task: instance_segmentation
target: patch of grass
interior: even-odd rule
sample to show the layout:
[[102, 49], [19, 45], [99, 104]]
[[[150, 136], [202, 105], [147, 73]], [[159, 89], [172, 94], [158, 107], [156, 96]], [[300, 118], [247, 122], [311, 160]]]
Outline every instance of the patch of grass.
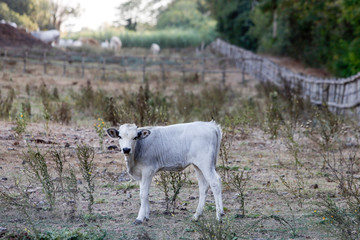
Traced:
[[71, 229], [53, 230], [40, 233], [34, 236], [30, 236], [30, 240], [31, 239], [54, 240], [61, 239], [92, 240], [101, 240], [106, 239], [107, 233], [106, 231], [98, 228], [82, 229], [78, 228], [76, 229]]
[[135, 189], [139, 188], [139, 185], [132, 181], [128, 181], [128, 182], [123, 183], [119, 185], [116, 185], [115, 188], [116, 190], [120, 190], [127, 191], [131, 189]]
[[221, 223], [215, 219], [207, 219], [203, 217], [197, 222], [195, 222], [193, 227], [198, 234], [200, 235], [201, 239], [208, 240], [230, 240], [237, 239], [235, 231], [234, 232], [233, 226], [231, 226], [230, 222], [226, 222], [224, 221]]

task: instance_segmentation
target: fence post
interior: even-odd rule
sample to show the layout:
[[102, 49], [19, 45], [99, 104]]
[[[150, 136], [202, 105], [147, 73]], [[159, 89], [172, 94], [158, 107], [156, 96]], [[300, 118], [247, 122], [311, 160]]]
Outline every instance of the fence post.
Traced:
[[242, 75], [242, 85], [245, 85], [246, 84], [245, 75], [245, 60], [242, 56], [241, 60], [242, 64], [241, 63]]
[[82, 69], [81, 78], [84, 78], [85, 68], [85, 57], [83, 53], [82, 56], [82, 60], [81, 65]]
[[128, 57], [127, 56], [124, 56], [124, 69], [125, 75], [127, 72]]
[[43, 58], [43, 63], [44, 67], [43, 65], [44, 70], [44, 74], [47, 74], [47, 63], [46, 56], [47, 58], [47, 53], [48, 52], [44, 51]]
[[201, 81], [204, 82], [205, 76], [206, 66], [205, 62], [206, 60], [204, 56], [202, 56], [202, 68]]
[[27, 61], [28, 53], [29, 52], [25, 51], [23, 62], [24, 62], [23, 71], [25, 74], [26, 72], [26, 65]]
[[142, 68], [143, 74], [143, 83], [147, 82], [146, 81], [146, 58], [148, 57], [144, 56], [143, 59], [143, 70]]
[[102, 80], [105, 80], [106, 74], [106, 61], [105, 57], [102, 57], [102, 73], [103, 71], [102, 76]]
[[185, 81], [185, 58], [184, 57], [180, 58], [182, 59], [182, 79], [184, 83]]
[[222, 80], [221, 84], [222, 88], [225, 88], [226, 76], [227, 59], [225, 57], [225, 59], [222, 66]]
[[66, 76], [66, 62], [68, 59], [68, 57], [66, 56], [63, 62], [63, 76]]
[[5, 70], [5, 64], [7, 56], [7, 49], [4, 49], [4, 55], [2, 59], [2, 70]]
[[160, 58], [160, 64], [162, 76], [162, 79], [163, 89], [165, 89], [165, 79], [166, 81], [165, 76], [165, 70], [163, 60], [164, 62], [164, 58]]
[[262, 71], [263, 65], [263, 58], [260, 58], [260, 64], [259, 79], [262, 83], [263, 81], [263, 75]]

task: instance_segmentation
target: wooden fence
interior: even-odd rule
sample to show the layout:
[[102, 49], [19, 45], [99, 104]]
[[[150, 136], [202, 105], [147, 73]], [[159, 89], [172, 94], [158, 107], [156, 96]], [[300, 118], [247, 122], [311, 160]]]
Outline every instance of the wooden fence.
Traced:
[[[101, 79], [106, 79], [111, 80], [111, 75], [116, 71], [121, 73], [136, 72], [142, 74], [142, 81], [146, 80], [146, 73], [153, 72], [161, 72], [161, 79], [165, 81], [166, 75], [172, 72], [179, 72], [185, 80], [185, 74], [190, 73], [197, 73], [202, 82], [207, 74], [218, 74], [221, 79], [221, 84], [225, 85], [227, 75], [233, 73], [237, 74], [244, 73], [239, 69], [229, 68], [235, 60], [230, 57], [217, 58], [212, 56], [186, 57], [158, 56], [137, 56], [123, 55], [119, 56], [109, 55], [89, 54], [74, 52], [64, 52], [56, 49], [50, 50], [5, 48], [0, 50], [1, 64], [1, 70], [11, 70], [12, 64], [17, 66], [17, 71], [29, 72], [29, 66], [36, 65], [42, 65], [43, 73], [50, 75], [59, 75], [68, 76], [71, 69], [77, 69], [77, 77], [84, 77], [90, 70], [99, 74]], [[50, 71], [50, 68], [58, 68], [56, 73]], [[21, 64], [21, 69], [18, 68]]]
[[352, 77], [337, 79], [338, 78], [326, 79], [295, 73], [284, 67], [280, 66], [266, 58], [255, 54], [251, 52], [230, 44], [220, 39], [218, 39], [209, 45], [211, 49], [227, 57], [235, 60], [235, 65], [245, 73], [254, 77], [263, 82], [269, 82], [281, 88], [288, 86], [294, 89], [299, 87], [303, 98], [308, 99], [313, 103], [319, 105], [325, 103], [328, 105], [330, 110], [337, 113], [351, 113], [355, 112], [357, 116], [360, 116], [360, 72]]

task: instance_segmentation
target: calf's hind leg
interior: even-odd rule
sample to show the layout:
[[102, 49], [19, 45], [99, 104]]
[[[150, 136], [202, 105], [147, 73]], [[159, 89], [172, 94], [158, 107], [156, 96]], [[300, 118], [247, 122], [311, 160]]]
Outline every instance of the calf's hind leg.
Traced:
[[204, 176], [209, 183], [214, 196], [215, 201], [216, 205], [216, 217], [218, 221], [221, 221], [221, 216], [225, 215], [224, 214], [222, 199], [222, 190], [221, 179], [220, 177], [215, 170], [215, 168], [213, 168], [206, 171], [202, 171]]
[[198, 206], [196, 210], [195, 214], [193, 217], [193, 218], [196, 222], [201, 214], [202, 216], [203, 209], [205, 204], [206, 196], [207, 192], [209, 188], [209, 184], [206, 180], [203, 174], [199, 168], [195, 166], [194, 166], [197, 176], [198, 180], [199, 190], [199, 201]]

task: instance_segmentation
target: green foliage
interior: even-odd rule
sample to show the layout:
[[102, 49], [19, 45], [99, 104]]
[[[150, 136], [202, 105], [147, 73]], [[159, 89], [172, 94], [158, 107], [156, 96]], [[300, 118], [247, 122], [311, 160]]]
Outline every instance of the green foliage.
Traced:
[[170, 29], [174, 28], [185, 29], [195, 29], [199, 31], [204, 37], [208, 34], [213, 34], [215, 29], [216, 22], [206, 15], [198, 10], [198, 5], [196, 1], [188, 0], [181, 0], [177, 1], [174, 1], [167, 9], [163, 11], [158, 15], [157, 20], [156, 29]]
[[170, 211], [169, 205], [173, 206], [172, 207], [172, 213], [176, 212], [175, 211], [176, 205], [176, 201], [180, 192], [181, 188], [183, 187], [186, 182], [187, 178], [187, 174], [183, 171], [179, 172], [167, 172], [163, 171], [158, 174], [158, 176], [155, 180], [155, 182], [158, 188], [163, 192], [165, 196], [166, 208], [166, 212]]
[[22, 133], [24, 133], [26, 129], [27, 123], [27, 116], [22, 113], [19, 113], [17, 117], [16, 115], [15, 122], [16, 120], [16, 128], [15, 126], [14, 130], [18, 137], [20, 137]]
[[7, 97], [3, 98], [1, 96], [1, 90], [0, 93], [0, 117], [2, 118], [9, 117], [10, 112], [12, 107], [13, 101], [15, 97], [15, 91], [12, 87], [8, 92]]
[[200, 219], [197, 223], [196, 221], [192, 227], [194, 227], [195, 231], [199, 233], [201, 237], [201, 239], [208, 240], [233, 240], [238, 239], [234, 230], [230, 223], [231, 222], [225, 222], [221, 223], [215, 219], [211, 219], [201, 218]]
[[24, 161], [26, 164], [26, 170], [30, 175], [32, 177], [36, 180], [40, 182], [42, 185], [43, 191], [49, 204], [51, 210], [54, 206], [55, 202], [55, 187], [51, 176], [49, 171], [48, 164], [45, 157], [46, 153], [45, 154], [41, 153], [37, 148], [37, 150], [33, 150], [33, 149], [29, 147], [27, 152], [24, 153], [23, 157]]
[[7, 21], [11, 21], [17, 23], [18, 25], [28, 29], [35, 30], [38, 28], [38, 25], [31, 20], [29, 16], [24, 14], [20, 14], [10, 9], [6, 3], [2, 2], [0, 4], [0, 18], [2, 19], [6, 19]]
[[254, 24], [250, 17], [250, 14], [253, 8], [253, 1], [243, 0], [222, 1], [216, 0], [209, 0], [211, 10], [213, 15], [217, 21], [217, 29], [223, 38], [232, 43], [243, 47], [252, 50], [256, 50], [257, 46], [257, 39], [250, 35], [249, 31]]
[[78, 145], [76, 151], [79, 163], [80, 171], [85, 182], [86, 182], [85, 189], [88, 196], [87, 195], [88, 205], [88, 211], [91, 215], [92, 213], [92, 207], [94, 203], [94, 197], [93, 195], [95, 191], [95, 185], [94, 181], [95, 175], [95, 165], [94, 160], [95, 152], [93, 148], [89, 146], [84, 144], [85, 145]]
[[107, 39], [108, 41], [113, 36], [118, 36], [122, 42], [122, 46], [126, 48], [135, 47], [150, 48], [152, 43], [157, 43], [163, 48], [179, 48], [193, 46], [199, 46], [203, 42], [208, 43], [214, 40], [216, 35], [213, 27], [209, 26], [200, 35], [198, 29], [184, 29], [172, 28], [149, 31], [136, 32], [132, 31], [125, 31], [120, 29], [114, 28], [106, 28], [100, 31], [86, 30], [74, 33], [69, 33], [65, 38], [77, 39], [81, 37], [88, 37], [103, 41]]
[[217, 29], [224, 38], [233, 43], [251, 50], [274, 54], [285, 55], [298, 59], [309, 65], [317, 67], [325, 67], [338, 76], [345, 77], [355, 74], [360, 71], [360, 54], [359, 50], [360, 38], [360, 6], [357, 1], [349, 0], [340, 1], [334, 0], [322, 0], [318, 1], [306, 0], [301, 1], [291, 0], [278, 0], [244, 1], [232, 0], [228, 1], [208, 0], [213, 15], [218, 22]]
[[101, 240], [105, 239], [107, 234], [106, 231], [99, 229], [70, 229], [64, 228], [66, 229], [48, 231], [40, 233], [35, 236], [31, 236], [30, 239], [54, 240], [63, 239], [84, 240]]
[[106, 135], [105, 133], [105, 129], [108, 127], [103, 120], [104, 119], [98, 118], [98, 122], [94, 123], [94, 127], [99, 139], [100, 146], [101, 150], [103, 150], [103, 146], [104, 136]]

